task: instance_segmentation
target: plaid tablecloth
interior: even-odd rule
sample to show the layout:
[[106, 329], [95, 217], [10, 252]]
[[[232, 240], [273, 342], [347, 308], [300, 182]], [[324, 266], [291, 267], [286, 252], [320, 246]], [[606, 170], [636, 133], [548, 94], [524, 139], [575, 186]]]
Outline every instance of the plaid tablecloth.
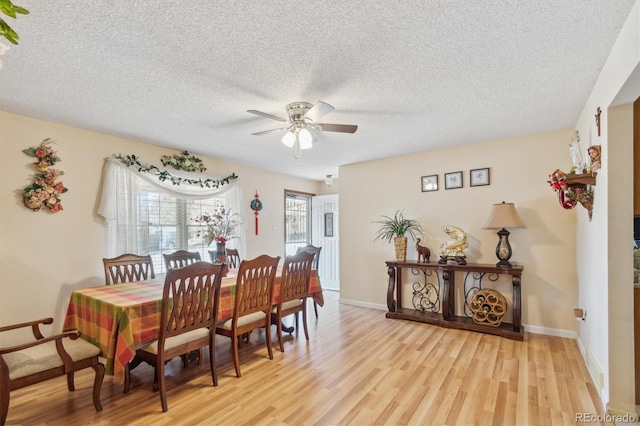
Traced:
[[[74, 291], [71, 296], [63, 328], [64, 330], [75, 329], [79, 330], [82, 337], [100, 348], [102, 356], [106, 358], [106, 374], [113, 374], [118, 384], [124, 381], [124, 368], [134, 357], [136, 348], [158, 337], [164, 277], [153, 280], [88, 288]], [[233, 271], [222, 280], [221, 295], [218, 320], [228, 319], [233, 315], [236, 278]], [[324, 303], [320, 281], [314, 271], [310, 285], [310, 292], [314, 301], [322, 307]], [[275, 283], [275, 305], [279, 293], [280, 277], [278, 276]]]

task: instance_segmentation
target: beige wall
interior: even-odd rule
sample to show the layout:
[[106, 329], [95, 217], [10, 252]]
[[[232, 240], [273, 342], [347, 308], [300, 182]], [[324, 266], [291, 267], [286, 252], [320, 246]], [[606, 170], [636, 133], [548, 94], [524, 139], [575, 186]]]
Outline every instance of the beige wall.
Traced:
[[[0, 111], [0, 152], [3, 164], [0, 170], [0, 267], [2, 271], [0, 286], [0, 324], [5, 325], [53, 315], [56, 332], [60, 329], [70, 294], [75, 288], [104, 284], [103, 265], [105, 227], [102, 218], [96, 214], [99, 196], [104, 159], [115, 153], [134, 154], [146, 162], [159, 164], [160, 155], [176, 153], [168, 149], [3, 112]], [[316, 194], [325, 184], [242, 166], [201, 156], [211, 175], [227, 175], [235, 172], [242, 180], [246, 205], [243, 215], [248, 222], [247, 249], [246, 257], [251, 258], [263, 253], [284, 256], [283, 218], [284, 214], [284, 189], [292, 189]], [[30, 184], [34, 173], [32, 166], [33, 158], [22, 153], [23, 149], [39, 145], [42, 140], [49, 137], [57, 141], [54, 147], [62, 160], [56, 165], [65, 173], [61, 180], [70, 190], [62, 196], [64, 211], [56, 214], [43, 211], [33, 212], [22, 205], [21, 189]], [[260, 214], [260, 235], [255, 235], [253, 224], [253, 213], [248, 206], [257, 188], [264, 207]], [[8, 336], [3, 332], [0, 343], [15, 340], [15, 336]]]
[[[577, 326], [571, 310], [576, 306], [575, 233], [576, 214], [587, 215], [581, 207], [568, 211], [561, 208], [553, 191], [545, 181], [555, 168], [568, 169], [570, 165], [569, 147], [572, 133], [571, 128], [539, 134], [340, 167], [341, 299], [386, 307], [387, 279], [385, 261], [394, 258], [393, 246], [385, 242], [373, 242], [377, 226], [371, 222], [381, 219], [381, 215], [393, 215], [396, 210], [404, 209], [406, 216], [418, 220], [425, 229], [426, 243], [433, 253], [438, 253], [440, 244], [448, 237], [440, 230], [443, 225], [456, 225], [466, 231], [469, 243], [466, 260], [475, 263], [496, 263], [495, 249], [498, 239], [494, 231], [481, 229], [491, 213], [492, 203], [513, 202], [527, 228], [511, 230], [510, 240], [513, 250], [512, 260], [524, 265], [522, 284], [522, 320], [531, 330], [572, 335]], [[490, 186], [469, 187], [469, 169], [490, 167]], [[462, 189], [444, 190], [443, 173], [463, 170], [464, 185]], [[420, 176], [438, 174], [440, 189], [435, 192], [421, 192]], [[415, 258], [414, 244], [410, 240], [407, 258]], [[511, 286], [499, 288], [510, 298]]]

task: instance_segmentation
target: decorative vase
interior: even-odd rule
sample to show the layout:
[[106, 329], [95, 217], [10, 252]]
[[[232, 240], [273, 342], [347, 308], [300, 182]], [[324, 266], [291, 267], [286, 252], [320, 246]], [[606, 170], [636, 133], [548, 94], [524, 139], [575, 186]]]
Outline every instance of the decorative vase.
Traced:
[[216, 259], [218, 263], [224, 263], [226, 259], [226, 243], [224, 242], [216, 242]]
[[407, 237], [395, 237], [394, 240], [395, 251], [396, 261], [400, 261], [402, 262], [406, 261], [407, 239]]

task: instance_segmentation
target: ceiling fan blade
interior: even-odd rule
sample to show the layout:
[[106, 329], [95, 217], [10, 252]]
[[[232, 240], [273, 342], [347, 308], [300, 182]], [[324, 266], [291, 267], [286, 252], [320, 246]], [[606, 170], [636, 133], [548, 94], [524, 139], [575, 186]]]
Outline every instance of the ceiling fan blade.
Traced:
[[281, 127], [283, 128], [278, 128], [262, 131], [254, 133], [251, 134], [253, 135], [262, 135], [278, 131], [281, 131], [287, 129], [286, 127]]
[[336, 108], [322, 101], [318, 101], [303, 117], [310, 119], [314, 123], [318, 121], [319, 119], [333, 111]]
[[283, 118], [270, 114], [266, 113], [256, 110], [247, 110], [247, 112], [261, 116], [272, 119], [278, 121], [282, 122], [286, 122], [287, 120]]
[[338, 132], [349, 133], [355, 133], [358, 127], [357, 125], [339, 124], [321, 123], [317, 123], [314, 127], [322, 131]]

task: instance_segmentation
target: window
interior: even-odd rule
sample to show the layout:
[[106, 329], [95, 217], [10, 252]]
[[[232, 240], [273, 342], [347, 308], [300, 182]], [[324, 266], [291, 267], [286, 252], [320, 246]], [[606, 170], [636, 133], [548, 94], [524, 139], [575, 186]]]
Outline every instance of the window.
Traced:
[[288, 190], [285, 193], [285, 254], [290, 255], [295, 254], [298, 247], [301, 247], [311, 243], [311, 199], [312, 195]]
[[224, 204], [224, 198], [213, 198], [205, 200], [184, 200], [176, 198], [157, 190], [145, 190], [139, 192], [138, 197], [139, 222], [135, 225], [138, 236], [138, 248], [137, 253], [147, 253], [152, 256], [155, 273], [166, 273], [163, 255], [181, 249], [200, 253], [201, 259], [206, 261], [211, 260], [208, 251], [215, 249], [207, 246], [203, 238], [203, 228], [201, 224], [194, 223], [193, 219], [207, 213]]
[[[132, 168], [128, 168], [116, 160], [109, 159], [105, 168], [105, 175], [100, 205], [97, 212], [107, 220], [107, 232], [105, 257], [113, 257], [126, 253], [142, 255], [151, 254], [154, 264], [154, 270], [157, 274], [166, 272], [163, 255], [181, 249], [199, 252], [203, 261], [210, 261], [209, 250], [216, 249], [207, 245], [203, 238], [202, 225], [192, 220], [206, 213], [211, 213], [216, 207], [223, 206], [229, 208], [243, 216], [242, 190], [238, 180], [218, 188], [206, 188], [189, 184], [174, 185], [170, 182], [159, 181], [155, 176], [145, 175]], [[227, 243], [230, 248], [236, 248], [243, 254], [245, 247], [246, 224], [243, 223], [237, 230], [239, 237], [231, 240]]]

